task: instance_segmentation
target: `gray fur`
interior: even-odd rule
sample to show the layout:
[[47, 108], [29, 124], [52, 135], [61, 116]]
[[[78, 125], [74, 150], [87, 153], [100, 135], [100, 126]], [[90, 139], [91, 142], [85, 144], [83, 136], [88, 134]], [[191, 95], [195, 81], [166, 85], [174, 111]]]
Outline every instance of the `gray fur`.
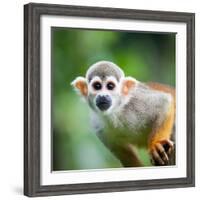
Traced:
[[152, 91], [149, 87], [145, 87], [143, 84], [139, 83], [131, 92], [131, 97], [125, 105], [122, 101], [117, 111], [105, 116], [102, 116], [96, 113], [93, 113], [92, 118], [93, 118], [92, 123], [94, 129], [96, 130], [97, 134], [101, 139], [106, 137], [101, 134], [107, 134], [106, 138], [112, 142], [116, 142], [111, 140], [110, 134], [108, 137], [108, 133], [113, 134], [118, 138], [118, 137], [122, 138], [121, 142], [127, 142], [128, 139], [131, 144], [138, 144], [138, 139], [140, 140], [142, 133], [143, 135], [144, 141], [141, 142], [140, 146], [147, 146], [147, 133], [148, 135], [150, 130], [154, 124], [157, 128], [161, 124], [166, 117], [168, 111], [171, 104], [171, 95], [153, 90]]
[[101, 78], [101, 80], [103, 80], [108, 76], [113, 76], [119, 81], [121, 77], [125, 76], [124, 75], [123, 71], [116, 65], [114, 63], [107, 61], [100, 61], [92, 65], [89, 69], [86, 74], [86, 78], [89, 82], [91, 81], [93, 77], [97, 76]]
[[[110, 150], [115, 149], [119, 149], [114, 147], [121, 145], [131, 144], [142, 147], [147, 147], [148, 137], [154, 127], [159, 127], [163, 122], [166, 118], [171, 105], [172, 98], [171, 94], [166, 93], [159, 91], [153, 90], [148, 86], [136, 80], [131, 77], [128, 79], [124, 75], [124, 73], [118, 66], [111, 62], [105, 61], [101, 61], [92, 65], [88, 70], [86, 74], [86, 80], [88, 84], [88, 88], [91, 88], [92, 91], [88, 90], [88, 94], [86, 98], [88, 103], [91, 108], [91, 119], [92, 125], [97, 135], [102, 141]], [[106, 82], [106, 78], [110, 77], [110, 76], [115, 78], [118, 83], [114, 91], [100, 90], [94, 92], [91, 86], [91, 81], [96, 77], [100, 78], [103, 86]], [[97, 108], [95, 100], [97, 95], [105, 94], [106, 91], [110, 96], [112, 100], [112, 105], [109, 109], [104, 112], [101, 111]], [[135, 83], [133, 88], [129, 90], [129, 94], [125, 95], [121, 93], [121, 88], [122, 84], [125, 79], [130, 80], [134, 81]]]
[[[149, 133], [149, 127], [150, 129], [154, 126], [158, 127], [163, 121], [166, 117], [172, 98], [170, 94], [164, 93], [159, 91], [153, 90], [143, 83], [137, 82], [135, 87], [129, 91], [129, 96], [128, 100], [122, 94], [117, 94], [111, 97], [116, 99], [117, 104], [110, 113], [105, 115], [95, 109], [95, 105], [93, 105], [93, 99], [92, 95], [88, 94], [88, 102], [93, 111], [92, 118], [92, 124], [97, 134], [101, 139], [103, 138], [111, 141], [110, 135], [108, 133], [114, 132], [112, 138], [116, 139], [115, 136], [127, 139], [134, 144], [137, 144], [138, 142], [137, 138], [141, 138], [141, 134], [150, 134]], [[124, 77], [124, 73], [118, 66], [111, 62], [105, 61], [101, 61], [92, 65], [88, 70], [86, 74], [86, 78], [89, 83], [95, 76], [100, 77], [102, 81], [109, 76], [113, 76], [119, 81]], [[147, 137], [144, 135], [144, 139]], [[143, 145], [147, 145], [144, 142]]]
[[125, 104], [119, 113], [119, 115], [120, 121], [133, 131], [136, 132], [146, 126], [153, 122], [157, 123], [157, 128], [162, 123], [165, 118], [171, 104], [171, 95], [169, 94], [153, 90], [147, 87], [144, 87], [143, 84], [139, 83], [131, 92], [130, 90], [130, 95], [131, 97], [127, 104]]

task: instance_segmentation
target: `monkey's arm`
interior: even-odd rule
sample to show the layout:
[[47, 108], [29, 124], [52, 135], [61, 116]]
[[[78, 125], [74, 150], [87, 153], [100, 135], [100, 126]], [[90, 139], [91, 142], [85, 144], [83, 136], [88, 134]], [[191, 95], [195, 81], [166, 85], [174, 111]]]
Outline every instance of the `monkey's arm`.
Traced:
[[154, 163], [158, 165], [168, 165], [169, 163], [169, 157], [173, 149], [173, 143], [170, 139], [172, 133], [172, 129], [174, 124], [174, 118], [175, 112], [174, 101], [171, 102], [170, 108], [165, 118], [159, 126], [155, 125], [157, 124], [156, 122], [154, 127], [149, 137], [149, 146], [148, 148], [153, 160], [154, 160]]
[[139, 167], [143, 166], [143, 165], [139, 158], [138, 157], [138, 153], [136, 148], [131, 144], [125, 144], [127, 145], [111, 147], [110, 149], [114, 154], [120, 161], [124, 167]]
[[102, 142], [107, 148], [108, 149], [116, 156], [124, 167], [138, 167], [143, 166], [143, 165], [138, 156], [138, 154], [137, 150], [132, 144], [126, 143], [122, 143], [112, 142], [112, 139], [106, 136], [109, 135], [105, 133], [103, 129], [102, 130], [98, 129], [100, 130], [97, 133], [97, 135]]
[[[175, 89], [167, 85], [162, 84], [153, 82], [146, 83], [150, 88], [154, 90], [159, 91], [166, 93], [171, 94], [173, 101], [172, 101], [170, 109], [167, 116], [165, 120], [162, 124], [158, 129], [154, 128], [150, 136], [149, 141], [149, 150], [152, 155], [152, 159], [154, 160], [154, 164], [157, 165], [161, 165], [161, 161], [160, 157], [164, 157], [169, 158], [164, 162], [167, 166], [167, 164], [175, 164], [175, 150], [174, 145], [171, 141], [175, 142], [174, 138], [175, 136], [175, 126], [174, 119], [175, 117], [176, 99]], [[158, 150], [156, 152], [155, 148], [156, 149]]]

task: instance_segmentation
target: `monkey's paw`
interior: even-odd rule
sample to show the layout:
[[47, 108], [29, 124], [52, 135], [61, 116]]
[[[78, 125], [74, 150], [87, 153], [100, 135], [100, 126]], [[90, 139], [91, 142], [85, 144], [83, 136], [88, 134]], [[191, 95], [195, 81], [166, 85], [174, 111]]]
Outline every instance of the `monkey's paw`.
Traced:
[[150, 151], [151, 159], [152, 164], [156, 166], [170, 165], [169, 164], [169, 160], [170, 156], [172, 153], [174, 149], [174, 144], [171, 140], [167, 139], [165, 140], [163, 140], [156, 143], [154, 145]]

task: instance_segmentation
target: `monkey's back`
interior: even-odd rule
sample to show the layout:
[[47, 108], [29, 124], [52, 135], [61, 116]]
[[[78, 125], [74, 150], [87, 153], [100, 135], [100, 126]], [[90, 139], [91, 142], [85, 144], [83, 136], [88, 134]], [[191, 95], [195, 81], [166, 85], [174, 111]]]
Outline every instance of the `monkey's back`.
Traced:
[[129, 100], [123, 107], [119, 113], [119, 119], [124, 126], [127, 127], [134, 132], [141, 132], [140, 130], [144, 129], [146, 127], [155, 122], [158, 123], [162, 123], [167, 113], [170, 108], [171, 104], [173, 98], [171, 94], [165, 92], [152, 89], [149, 87], [139, 82], [138, 86], [131, 91], [131, 96]]

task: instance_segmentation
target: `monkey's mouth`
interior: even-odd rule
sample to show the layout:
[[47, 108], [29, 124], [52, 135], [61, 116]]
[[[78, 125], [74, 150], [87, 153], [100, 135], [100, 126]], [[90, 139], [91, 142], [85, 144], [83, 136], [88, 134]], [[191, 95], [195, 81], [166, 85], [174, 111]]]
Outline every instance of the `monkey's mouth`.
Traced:
[[106, 95], [107, 96], [98, 96], [96, 100], [96, 106], [100, 109], [98, 110], [104, 111], [108, 110], [110, 107], [112, 103], [111, 98], [110, 97]]
[[103, 103], [97, 104], [97, 106], [101, 111], [105, 111], [109, 109], [108, 108], [112, 105], [111, 104], [106, 102], [101, 102]]

